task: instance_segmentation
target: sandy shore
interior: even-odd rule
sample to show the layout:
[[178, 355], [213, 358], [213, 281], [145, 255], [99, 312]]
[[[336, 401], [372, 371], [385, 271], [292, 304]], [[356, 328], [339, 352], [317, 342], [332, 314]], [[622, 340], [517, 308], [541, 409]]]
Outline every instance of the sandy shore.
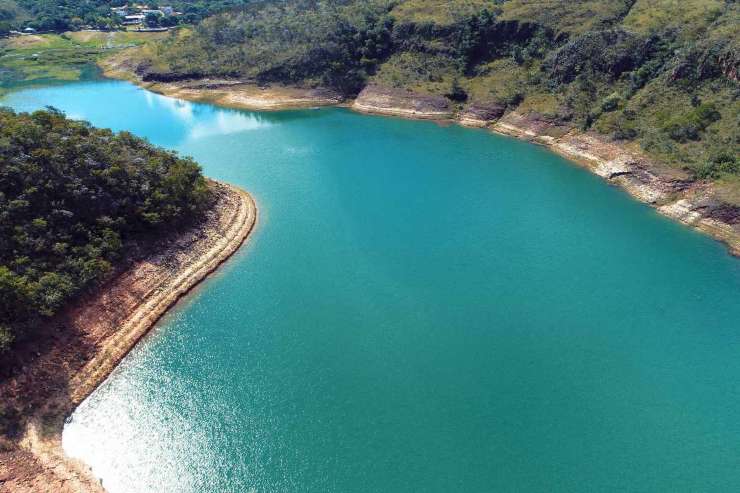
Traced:
[[23, 371], [0, 384], [0, 391], [20, 407], [27, 419], [22, 420], [17, 438], [0, 444], [0, 491], [21, 492], [96, 492], [104, 489], [85, 464], [65, 456], [61, 444], [61, 435], [65, 418], [96, 388], [167, 310], [236, 251], [254, 228], [257, 218], [256, 205], [249, 194], [238, 188], [212, 181], [212, 186], [217, 195], [217, 202], [202, 223], [165, 240], [110, 281], [101, 289], [60, 316], [57, 328], [63, 328], [62, 336], [23, 367]]

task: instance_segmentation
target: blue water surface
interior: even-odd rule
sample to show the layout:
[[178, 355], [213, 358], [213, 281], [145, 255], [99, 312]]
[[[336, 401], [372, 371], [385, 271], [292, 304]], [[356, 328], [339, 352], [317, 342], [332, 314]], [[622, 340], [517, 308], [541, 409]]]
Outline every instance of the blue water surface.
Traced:
[[207, 175], [242, 186], [253, 194], [259, 206], [259, 225], [244, 248], [216, 274], [171, 312], [74, 414], [64, 433], [65, 450], [89, 463], [111, 492], [471, 492], [740, 491], [740, 264], [719, 243], [664, 218], [584, 170], [539, 147], [479, 130], [397, 119], [362, 116], [340, 108], [256, 114], [181, 101], [149, 93], [125, 82], [100, 81], [12, 92], [1, 102], [23, 111], [51, 105], [100, 126], [129, 131], [200, 161]]

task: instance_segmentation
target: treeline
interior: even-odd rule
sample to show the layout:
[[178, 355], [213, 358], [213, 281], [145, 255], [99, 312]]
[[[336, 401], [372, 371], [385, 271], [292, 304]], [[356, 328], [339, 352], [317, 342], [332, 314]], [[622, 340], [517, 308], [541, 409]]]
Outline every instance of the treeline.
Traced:
[[[122, 27], [122, 18], [111, 11], [111, 7], [119, 7], [127, 5], [126, 0], [13, 0], [1, 0], [0, 5], [0, 36], [12, 28], [18, 29], [28, 27], [42, 31], [61, 32], [78, 30], [87, 26], [99, 29], [114, 29]], [[164, 2], [143, 2], [151, 9], [155, 10], [162, 6], [170, 6], [183, 15], [160, 20], [168, 26], [180, 24], [195, 24], [207, 16], [244, 4], [250, 0], [173, 0]], [[156, 16], [151, 19], [152, 23], [160, 24]], [[22, 8], [23, 16], [19, 14]]]
[[478, 1], [397, 0], [343, 1], [288, 0], [248, 5], [241, 9], [209, 18], [193, 29], [178, 34], [156, 47], [140, 65], [140, 73], [150, 81], [215, 76], [252, 80], [260, 84], [281, 83], [330, 87], [351, 97], [370, 82], [445, 96], [456, 104], [493, 104], [528, 112], [569, 125], [600, 131], [619, 139], [637, 140], [655, 156], [691, 170], [699, 178], [738, 173], [738, 107], [740, 56], [740, 8], [736, 2], [688, 0], [679, 6], [669, 1], [623, 0], [608, 2], [594, 0], [535, 2], [520, 0]]
[[261, 82], [311, 83], [332, 87], [347, 93], [357, 92], [377, 65], [390, 54], [393, 22], [388, 13], [391, 5], [375, 2], [297, 0], [289, 2], [267, 2], [206, 19], [196, 29], [194, 33], [187, 33], [160, 47], [160, 56], [153, 61], [157, 67], [150, 68], [147, 75], [154, 79], [166, 78], [171, 74], [179, 78], [212, 75], [249, 78]]
[[28, 114], [0, 108], [0, 352], [8, 349], [14, 341], [33, 336], [35, 328], [57, 312], [78, 294], [102, 280], [125, 256], [126, 248], [135, 243], [151, 239], [165, 231], [194, 221], [210, 201], [209, 189], [198, 165], [190, 159], [182, 159], [126, 132], [115, 134], [109, 130], [92, 128], [88, 123], [68, 119], [55, 108]]

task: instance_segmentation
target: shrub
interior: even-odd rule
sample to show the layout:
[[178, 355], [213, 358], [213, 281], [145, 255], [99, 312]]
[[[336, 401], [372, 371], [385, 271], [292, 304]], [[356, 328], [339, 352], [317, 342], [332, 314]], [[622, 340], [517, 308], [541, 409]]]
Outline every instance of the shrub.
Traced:
[[708, 103], [702, 103], [691, 111], [679, 115], [670, 120], [668, 124], [664, 126], [664, 131], [674, 140], [678, 142], [684, 143], [691, 140], [699, 140], [703, 131], [712, 123], [719, 120], [721, 116], [715, 105]]
[[728, 151], [724, 151], [718, 153], [702, 166], [697, 167], [694, 171], [695, 175], [701, 179], [714, 179], [718, 178], [723, 174], [735, 174], [740, 172], [740, 163], [737, 162], [737, 157]]
[[619, 95], [615, 93], [613, 93], [602, 101], [601, 106], [602, 111], [606, 112], [610, 112], [618, 109], [621, 99]]

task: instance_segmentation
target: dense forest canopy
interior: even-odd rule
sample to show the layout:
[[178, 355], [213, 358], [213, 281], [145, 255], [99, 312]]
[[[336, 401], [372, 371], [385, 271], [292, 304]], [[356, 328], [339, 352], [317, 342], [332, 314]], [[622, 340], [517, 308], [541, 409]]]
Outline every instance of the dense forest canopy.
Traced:
[[12, 28], [31, 27], [41, 31], [50, 31], [61, 32], [80, 29], [86, 26], [107, 29], [121, 26], [122, 18], [111, 11], [112, 7], [140, 4], [154, 10], [166, 6], [171, 7], [182, 15], [168, 19], [173, 24], [181, 23], [193, 24], [210, 15], [231, 8], [244, 5], [250, 0], [168, 0], [145, 2], [128, 2], [124, 0], [0, 0], [0, 35]]
[[172, 80], [210, 76], [238, 78], [263, 84], [280, 83], [309, 86], [328, 86], [350, 96], [372, 83], [448, 97], [455, 104], [495, 104], [610, 135], [617, 139], [636, 140], [651, 154], [705, 179], [740, 175], [738, 116], [740, 112], [738, 73], [740, 66], [740, 6], [733, 0], [615, 0], [532, 0], [350, 0], [327, 2], [311, 0], [284, 0], [254, 4], [206, 19], [193, 29], [183, 29], [141, 56], [139, 71], [148, 80]]
[[125, 248], [138, 241], [145, 241], [165, 230], [193, 221], [208, 203], [210, 194], [198, 164], [189, 159], [182, 159], [126, 132], [115, 134], [109, 130], [92, 128], [88, 123], [68, 119], [56, 109], [17, 114], [11, 110], [0, 108], [0, 351], [7, 349], [13, 340], [31, 336], [35, 327], [54, 314], [78, 293], [103, 279], [122, 258]]

